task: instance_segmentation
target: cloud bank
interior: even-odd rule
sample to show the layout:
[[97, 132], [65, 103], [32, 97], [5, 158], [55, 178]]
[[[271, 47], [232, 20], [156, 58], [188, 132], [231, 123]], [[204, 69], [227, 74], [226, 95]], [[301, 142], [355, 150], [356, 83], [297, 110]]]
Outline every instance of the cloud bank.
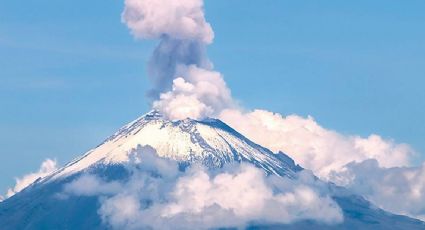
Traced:
[[391, 140], [386, 140], [379, 136], [374, 134], [366, 138], [358, 136], [348, 136], [323, 128], [311, 117], [305, 118], [295, 115], [285, 117], [279, 114], [261, 110], [244, 113], [237, 110], [226, 110], [220, 115], [221, 119], [252, 140], [274, 151], [282, 151], [286, 153], [302, 166], [311, 170], [322, 179], [343, 186], [364, 197], [382, 209], [395, 213], [425, 220], [425, 165], [418, 167], [411, 167], [415, 151], [406, 144], [398, 144]]
[[381, 165], [386, 167], [405, 166], [409, 165], [414, 152], [407, 144], [397, 144], [390, 140], [385, 140], [381, 137], [377, 135], [371, 135], [367, 138], [363, 138], [359, 136], [348, 136], [323, 128], [311, 117], [305, 118], [295, 115], [285, 117], [279, 114], [261, 110], [257, 110], [246, 113], [236, 110], [225, 110], [220, 115], [221, 119], [246, 136], [255, 142], [268, 148], [275, 152], [282, 151], [288, 154], [298, 163], [304, 167], [311, 170], [323, 179], [329, 179], [329, 174], [333, 171], [338, 171], [351, 162], [361, 162], [368, 159], [376, 159]]
[[313, 220], [329, 224], [339, 223], [344, 219], [339, 207], [328, 195], [327, 187], [321, 182], [314, 179], [311, 173], [307, 172], [300, 173], [299, 178], [295, 180], [273, 176], [266, 176], [264, 172], [250, 165], [235, 165], [231, 169], [214, 172], [210, 172], [199, 166], [194, 166], [184, 171], [179, 171], [177, 163], [167, 159], [160, 158], [154, 153], [143, 148], [139, 148], [133, 159], [141, 159], [141, 161], [133, 161], [129, 167], [132, 173], [130, 179], [126, 183], [112, 181], [106, 182], [92, 175], [84, 175], [64, 187], [64, 192], [70, 195], [99, 196], [101, 204], [98, 212], [105, 223], [116, 229], [137, 229], [144, 228], [167, 229], [205, 229], [225, 227], [244, 227], [253, 223], [279, 223], [286, 224], [302, 220]]
[[14, 187], [13, 188], [9, 188], [6, 195], [6, 199], [12, 196], [21, 191], [36, 181], [37, 179], [42, 178], [57, 170], [57, 164], [56, 160], [48, 159], [46, 159], [41, 165], [39, 170], [36, 172], [28, 174], [20, 178], [16, 178], [16, 183]]

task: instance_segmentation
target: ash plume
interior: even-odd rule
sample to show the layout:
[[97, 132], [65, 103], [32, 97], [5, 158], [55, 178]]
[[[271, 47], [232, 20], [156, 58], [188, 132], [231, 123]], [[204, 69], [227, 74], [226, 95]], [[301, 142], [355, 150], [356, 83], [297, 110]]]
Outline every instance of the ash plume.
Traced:
[[[189, 117], [197, 118], [203, 116], [213, 115], [224, 104], [228, 104], [231, 99], [230, 93], [225, 84], [218, 85], [208, 77], [217, 75], [212, 69], [213, 67], [206, 54], [206, 45], [213, 43], [214, 33], [210, 25], [205, 18], [202, 0], [126, 0], [122, 20], [128, 27], [135, 38], [142, 39], [158, 39], [159, 43], [151, 57], [148, 66], [148, 75], [154, 87], [148, 93], [148, 97], [154, 101], [153, 106], [171, 119], [183, 119]], [[204, 81], [210, 88], [203, 91], [182, 91], [174, 80], [182, 78], [185, 84], [194, 88], [205, 86]], [[216, 94], [228, 90], [228, 96], [212, 106], [204, 99], [214, 97], [223, 98]], [[200, 74], [195, 76], [183, 71], [185, 69], [197, 69]], [[218, 108], [213, 107], [220, 104]]]

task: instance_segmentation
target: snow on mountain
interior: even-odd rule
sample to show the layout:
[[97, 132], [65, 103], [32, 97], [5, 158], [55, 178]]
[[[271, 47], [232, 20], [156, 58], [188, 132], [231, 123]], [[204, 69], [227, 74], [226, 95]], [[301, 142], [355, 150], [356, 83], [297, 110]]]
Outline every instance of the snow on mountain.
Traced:
[[239, 162], [249, 162], [263, 169], [268, 173], [293, 178], [296, 172], [302, 170], [300, 166], [295, 165], [293, 160], [283, 153], [274, 154], [269, 150], [258, 145], [252, 142], [219, 120], [215, 119], [207, 119], [200, 121], [189, 119], [178, 121], [172, 121], [164, 119], [158, 112], [154, 110], [125, 126], [97, 147], [89, 151], [85, 155], [70, 163], [50, 176], [49, 180], [66, 176], [85, 170], [91, 166], [99, 164], [110, 165], [128, 162], [130, 153], [139, 146], [151, 146], [156, 150], [159, 156], [175, 160], [179, 162], [189, 164], [198, 162], [210, 168], [222, 168], [226, 163]]

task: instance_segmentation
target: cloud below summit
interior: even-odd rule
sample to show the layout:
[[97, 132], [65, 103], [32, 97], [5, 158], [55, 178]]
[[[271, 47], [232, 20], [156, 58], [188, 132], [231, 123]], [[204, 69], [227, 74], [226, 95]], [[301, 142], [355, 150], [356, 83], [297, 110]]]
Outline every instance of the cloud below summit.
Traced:
[[225, 227], [245, 227], [252, 223], [280, 223], [287, 224], [304, 220], [313, 220], [328, 224], [340, 223], [343, 219], [342, 212], [337, 203], [328, 196], [327, 187], [317, 180], [307, 171], [302, 172], [298, 175], [298, 179], [280, 178], [276, 176], [266, 176], [262, 170], [250, 165], [236, 165], [230, 169], [212, 172], [195, 165], [185, 171], [179, 171], [177, 163], [171, 160], [158, 157], [149, 147], [143, 147], [132, 153], [132, 160], [127, 167], [132, 171], [127, 182], [106, 181], [91, 175], [84, 175], [68, 184], [64, 188], [64, 193], [70, 196], [98, 196], [101, 204], [98, 212], [104, 222], [116, 229], [141, 229], [145, 228], [166, 229], [207, 229]]

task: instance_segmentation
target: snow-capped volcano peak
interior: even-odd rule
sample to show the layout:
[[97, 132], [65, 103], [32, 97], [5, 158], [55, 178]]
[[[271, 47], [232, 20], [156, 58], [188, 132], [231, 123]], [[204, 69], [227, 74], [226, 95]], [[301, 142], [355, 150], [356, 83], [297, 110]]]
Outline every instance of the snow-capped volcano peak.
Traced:
[[[132, 218], [138, 219], [158, 207], [179, 207], [180, 202], [195, 201], [200, 193], [207, 201], [203, 209], [214, 212], [221, 209], [216, 200], [233, 203], [249, 211], [257, 209], [257, 202], [269, 205], [259, 209], [261, 212], [283, 207], [283, 218], [291, 212], [301, 221], [290, 225], [279, 225], [270, 228], [313, 229], [321, 229], [329, 227], [320, 222], [315, 222], [310, 210], [319, 204], [319, 220], [328, 218], [329, 210], [337, 210], [340, 206], [344, 213], [344, 222], [330, 227], [337, 229], [423, 229], [424, 223], [407, 218], [390, 214], [370, 205], [367, 201], [343, 189], [316, 181], [305, 181], [305, 174], [296, 173], [302, 169], [283, 153], [276, 154], [252, 142], [219, 120], [210, 118], [202, 120], [187, 119], [175, 121], [167, 120], [156, 111], [152, 111], [125, 126], [98, 146], [54, 173], [38, 180], [14, 196], [0, 203], [0, 225], [5, 229], [110, 229], [110, 207], [120, 215], [124, 207]], [[246, 162], [261, 168], [267, 173], [290, 178], [289, 180], [257, 176], [253, 169], [232, 174], [227, 172], [216, 177], [207, 170], [193, 174], [173, 171], [194, 163], [200, 163], [209, 168], [219, 168], [231, 162]], [[151, 151], [151, 148], [139, 148], [148, 145], [155, 149], [159, 156], [178, 161], [178, 165], [174, 162], [160, 160], [171, 164], [148, 165], [161, 168], [153, 173], [142, 167], [144, 158], [149, 163], [150, 152], [144, 155], [142, 151]], [[186, 212], [171, 216], [172, 220], [188, 213], [199, 215], [191, 206]], [[169, 173], [168, 169], [179, 174], [176, 178], [166, 177], [161, 179], [163, 171]], [[329, 192], [338, 204], [334, 204], [326, 194]], [[160, 213], [148, 214], [147, 218], [164, 215]], [[258, 193], [264, 193], [264, 198], [259, 199], [255, 198]], [[223, 206], [226, 215], [234, 212]], [[135, 159], [135, 165], [125, 164]], [[211, 193], [223, 193], [218, 198]], [[300, 202], [295, 202], [297, 196], [302, 198]], [[255, 204], [246, 206], [253, 199]], [[244, 198], [239, 199], [238, 194], [243, 194]], [[274, 206], [276, 202], [283, 206]], [[120, 225], [119, 229], [127, 229]], [[258, 186], [259, 190], [251, 189]], [[124, 217], [125, 223], [129, 220]], [[176, 193], [179, 197], [175, 200]]]
[[83, 156], [68, 164], [53, 175], [53, 178], [56, 178], [76, 173], [95, 165], [102, 164], [107, 165], [124, 163], [129, 161], [131, 154], [140, 146], [150, 146], [154, 148], [159, 156], [172, 159], [182, 163], [190, 164], [193, 163], [201, 163], [210, 168], [219, 168], [228, 163], [237, 162], [250, 162], [270, 173], [282, 176], [286, 176], [293, 177], [295, 172], [301, 170], [300, 166], [295, 165], [292, 159], [282, 153], [276, 154], [252, 142], [219, 120], [210, 118], [198, 121], [188, 118], [183, 120], [173, 121], [165, 119], [159, 112], [154, 110], [148, 113], [123, 127], [113, 135], [108, 138], [101, 144], [88, 152]]

